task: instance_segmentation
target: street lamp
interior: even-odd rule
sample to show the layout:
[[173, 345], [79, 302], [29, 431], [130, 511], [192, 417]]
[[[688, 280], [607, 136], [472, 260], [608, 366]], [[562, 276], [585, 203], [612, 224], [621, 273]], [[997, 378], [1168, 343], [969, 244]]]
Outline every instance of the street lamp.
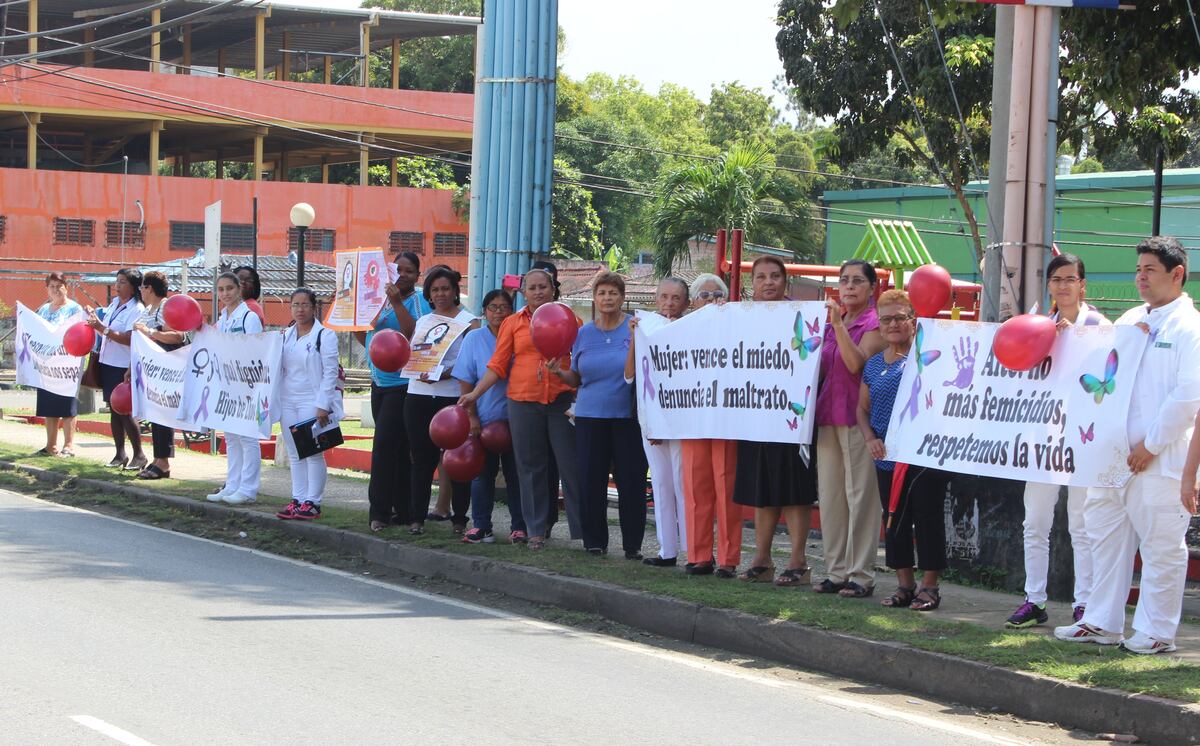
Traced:
[[315, 209], [307, 203], [301, 202], [291, 207], [290, 218], [292, 225], [296, 227], [298, 231], [297, 272], [297, 286], [304, 286], [305, 254], [305, 246], [306, 232], [315, 220]]

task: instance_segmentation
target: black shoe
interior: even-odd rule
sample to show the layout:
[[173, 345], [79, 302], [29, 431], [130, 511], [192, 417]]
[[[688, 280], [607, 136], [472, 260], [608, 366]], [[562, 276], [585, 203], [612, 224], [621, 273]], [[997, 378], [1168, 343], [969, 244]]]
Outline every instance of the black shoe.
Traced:
[[685, 567], [685, 573], [689, 575], [709, 575], [714, 573], [714, 565], [711, 563], [688, 563]]
[[668, 558], [654, 557], [650, 557], [642, 560], [643, 564], [656, 567], [673, 567], [677, 565], [677, 557]]
[[426, 520], [429, 521], [442, 522], [447, 521], [451, 519], [451, 515], [441, 515], [432, 511], [427, 512]]
[[602, 556], [607, 554], [607, 549], [601, 548], [586, 548], [586, 552], [594, 556]]
[[732, 579], [736, 578], [736, 568], [732, 569], [724, 567], [717, 567], [714, 572], [715, 577], [722, 579]]
[[635, 552], [625, 551], [625, 559], [632, 561], [639, 561], [643, 560], [643, 555], [639, 552], [633, 551]]

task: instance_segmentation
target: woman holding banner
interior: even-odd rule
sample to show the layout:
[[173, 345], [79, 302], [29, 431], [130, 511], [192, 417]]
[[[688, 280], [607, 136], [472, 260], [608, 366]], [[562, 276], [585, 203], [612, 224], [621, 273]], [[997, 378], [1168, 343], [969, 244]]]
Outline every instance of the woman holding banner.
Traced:
[[[559, 299], [559, 287], [556, 268], [547, 262], [525, 273], [521, 286], [527, 303], [525, 308], [504, 320], [498, 335], [496, 350], [488, 364], [488, 370], [473, 390], [460, 398], [459, 404], [469, 407], [500, 380], [508, 380], [508, 412], [514, 452], [519, 470], [522, 510], [529, 534], [528, 549], [544, 549], [549, 526], [558, 511], [548, 480], [549, 452], [553, 451], [563, 484], [571, 538], [581, 538], [576, 460], [575, 432], [565, 413], [574, 398], [571, 387], [558, 376], [548, 373], [546, 361], [533, 343], [530, 328], [533, 312], [541, 306]], [[552, 499], [548, 505], [546, 497], [549, 493]]]
[[[1025, 600], [1005, 622], [1007, 629], [1023, 629], [1046, 623], [1048, 619], [1046, 608], [1050, 545], [1049, 537], [1061, 489], [1060, 485], [1028, 482], [1024, 494], [1025, 519], [1023, 528], [1025, 580]], [[1053, 258], [1047, 266], [1048, 287], [1053, 306], [1053, 317], [1061, 332], [1076, 326], [1109, 325], [1109, 321], [1095, 309], [1083, 301], [1086, 291], [1085, 267], [1081, 259], [1071, 254], [1062, 254]], [[1080, 622], [1090, 596], [1093, 576], [1091, 542], [1086, 527], [1084, 505], [1087, 495], [1087, 487], [1067, 487], [1067, 513], [1074, 568], [1073, 621]]]
[[[459, 384], [451, 375], [463, 343], [463, 336], [479, 326], [479, 320], [460, 306], [460, 273], [440, 264], [428, 272], [423, 285], [423, 296], [432, 308], [431, 314], [436, 319], [452, 320], [460, 325], [467, 325], [468, 330], [451, 342], [439, 365], [440, 372], [435, 378], [426, 373], [409, 384], [404, 410], [404, 422], [408, 438], [411, 461], [409, 530], [411, 534], [422, 534], [431, 496], [433, 474], [438, 466], [442, 452], [430, 437], [429, 427], [433, 416], [443, 408], [454, 405], [461, 394]], [[470, 502], [470, 484], [466, 482], [452, 482], [452, 523], [455, 534], [465, 533]]]
[[[116, 295], [104, 311], [102, 320], [92, 308], [87, 307], [88, 324], [103, 337], [98, 363], [104, 402], [108, 405], [113, 390], [124, 380], [131, 362], [131, 330], [143, 311], [137, 295], [143, 279], [139, 270], [126, 268], [117, 272], [114, 287]], [[110, 406], [110, 427], [116, 448], [116, 454], [107, 466], [142, 470], [148, 462], [142, 449], [139, 426], [131, 416], [113, 413]], [[126, 439], [130, 442], [133, 452], [132, 463], [126, 454]]]
[[584, 546], [590, 554], [607, 554], [609, 541], [607, 517], [609, 476], [611, 471], [618, 493], [618, 509], [624, 555], [627, 560], [640, 561], [646, 523], [646, 461], [639, 424], [636, 418], [632, 385], [625, 378], [626, 365], [632, 340], [629, 314], [624, 313], [625, 283], [619, 274], [602, 271], [593, 282], [594, 320], [582, 326], [572, 348], [570, 368], [562, 366], [559, 360], [549, 361], [547, 369], [577, 391], [575, 407], [576, 455], [581, 500], [580, 515]]
[[258, 317], [261, 323], [265, 326], [265, 313], [260, 304], [261, 292], [261, 282], [258, 272], [253, 266], [243, 265], [233, 270], [238, 277], [241, 288], [242, 299], [250, 310]]
[[301, 458], [290, 427], [304, 423], [309, 427], [324, 427], [343, 418], [341, 393], [337, 389], [339, 369], [337, 334], [324, 328], [317, 319], [318, 309], [316, 294], [310, 288], [302, 287], [293, 291], [291, 298], [292, 326], [285, 332], [280, 372], [280, 419], [281, 431], [288, 454], [292, 485], [292, 501], [275, 515], [281, 519], [310, 520], [320, 518], [322, 497], [327, 479], [327, 467], [323, 452]]
[[[782, 587], [796, 587], [810, 584], [811, 574], [805, 553], [811, 518], [811, 507], [817, 500], [816, 469], [804, 460], [796, 443], [770, 443], [739, 441], [733, 498], [736, 503], [754, 508], [755, 555], [751, 566], [738, 577], [745, 582], [774, 583]], [[751, 271], [754, 302], [786, 301], [787, 276], [784, 262], [776, 256], [764, 255], [754, 261]], [[791, 544], [791, 552], [787, 568], [775, 579], [771, 551], [775, 530], [781, 516], [786, 520]]]
[[816, 446], [820, 499], [820, 515], [824, 554], [828, 577], [813, 589], [820, 593], [839, 593], [842, 597], [863, 598], [872, 595], [880, 526], [878, 484], [870, 454], [857, 423], [858, 400], [865, 362], [885, 348], [873, 299], [878, 277], [870, 263], [856, 259], [845, 262], [839, 270], [839, 300], [828, 299], [829, 318], [821, 351], [821, 384], [816, 403]]
[[[144, 310], [134, 326], [134, 331], [141, 333], [158, 344], [165, 350], [173, 350], [185, 343], [187, 334], [170, 330], [163, 319], [162, 306], [168, 292], [167, 279], [161, 271], [151, 271], [144, 274], [140, 292]], [[139, 479], [152, 480], [170, 477], [170, 458], [174, 458], [174, 428], [151, 422], [152, 452], [154, 460], [136, 475]], [[127, 370], [126, 379], [130, 376]]]
[[[39, 388], [36, 392], [36, 415], [45, 418], [47, 445], [34, 455], [74, 457], [74, 440], [77, 412], [77, 398], [53, 393]], [[83, 308], [76, 302], [68, 298], [65, 276], [58, 272], [51, 272], [45, 279], [48, 301], [38, 309], [37, 314], [51, 324], [61, 326], [73, 317], [83, 315]], [[57, 446], [59, 428], [63, 431], [63, 447], [60, 451]]]
[[[370, 404], [375, 426], [368, 491], [370, 528], [374, 532], [382, 531], [389, 524], [403, 525], [418, 516], [410, 516], [411, 493], [410, 488], [411, 460], [404, 419], [405, 402], [408, 392], [409, 380], [398, 372], [387, 372], [376, 368], [368, 355], [367, 360], [372, 379]], [[415, 286], [420, 274], [420, 259], [414, 252], [404, 251], [395, 260], [396, 280], [385, 285], [387, 302], [374, 321], [370, 332], [356, 332], [356, 337], [368, 350], [375, 332], [390, 328], [411, 339], [417, 318], [430, 312], [429, 304]]]
[[[685, 498], [684, 523], [686, 530], [688, 562], [684, 572], [691, 575], [714, 575], [722, 579], [734, 579], [740, 561], [743, 529], [743, 509], [733, 501], [738, 449], [738, 441], [710, 439], [686, 439], [681, 441], [682, 479]], [[693, 309], [698, 309], [710, 303], [723, 303], [728, 296], [728, 288], [718, 275], [707, 273], [698, 276], [692, 283], [689, 290]], [[713, 562], [714, 516], [717, 528], [716, 569]]]
[[[240, 504], [256, 502], [260, 482], [261, 452], [258, 439], [226, 432], [224, 436], [227, 456], [227, 476], [225, 485], [220, 491], [207, 496], [208, 501]], [[218, 277], [217, 286], [218, 301], [222, 308], [217, 325], [220, 332], [227, 334], [257, 334], [263, 331], [262, 323], [243, 301], [239, 277], [234, 272], [224, 272]]]
[[[887, 520], [885, 537], [886, 565], [897, 572], [898, 588], [882, 605], [894, 608], [909, 608], [919, 611], [932, 611], [940, 605], [939, 573], [946, 568], [944, 500], [949, 475], [937, 469], [887, 462], [885, 440], [900, 382], [916, 330], [914, 310], [906, 292], [890, 289], [880, 296], [877, 306], [879, 322], [886, 348], [868, 359], [864, 367], [857, 409], [858, 428], [875, 463], [877, 482]], [[914, 537], [923, 575], [919, 590], [915, 578]]]

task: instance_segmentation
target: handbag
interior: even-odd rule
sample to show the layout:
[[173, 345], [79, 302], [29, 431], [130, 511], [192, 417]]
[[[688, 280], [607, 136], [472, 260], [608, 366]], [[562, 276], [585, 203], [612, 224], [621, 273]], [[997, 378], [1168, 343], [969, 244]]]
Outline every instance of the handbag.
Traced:
[[87, 362], [80, 380], [81, 386], [96, 389], [102, 389], [100, 374], [99, 354], [94, 352], [89, 354]]

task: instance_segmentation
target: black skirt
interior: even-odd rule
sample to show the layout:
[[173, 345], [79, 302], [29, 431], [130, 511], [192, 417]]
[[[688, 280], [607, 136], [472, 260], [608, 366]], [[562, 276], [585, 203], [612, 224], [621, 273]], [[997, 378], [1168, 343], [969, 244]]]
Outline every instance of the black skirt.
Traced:
[[815, 505], [817, 501], [816, 448], [809, 446], [810, 464], [806, 467], [799, 453], [797, 444], [767, 443], [738, 441], [738, 458], [733, 499], [736, 504], [758, 508], [772, 508]]
[[106, 404], [110, 403], [110, 398], [113, 390], [123, 381], [128, 368], [124, 367], [113, 366], [101, 363], [99, 366], [99, 372], [103, 395], [103, 400]]
[[59, 395], [40, 389], [36, 389], [36, 416], [43, 417], [77, 417], [77, 398]]

